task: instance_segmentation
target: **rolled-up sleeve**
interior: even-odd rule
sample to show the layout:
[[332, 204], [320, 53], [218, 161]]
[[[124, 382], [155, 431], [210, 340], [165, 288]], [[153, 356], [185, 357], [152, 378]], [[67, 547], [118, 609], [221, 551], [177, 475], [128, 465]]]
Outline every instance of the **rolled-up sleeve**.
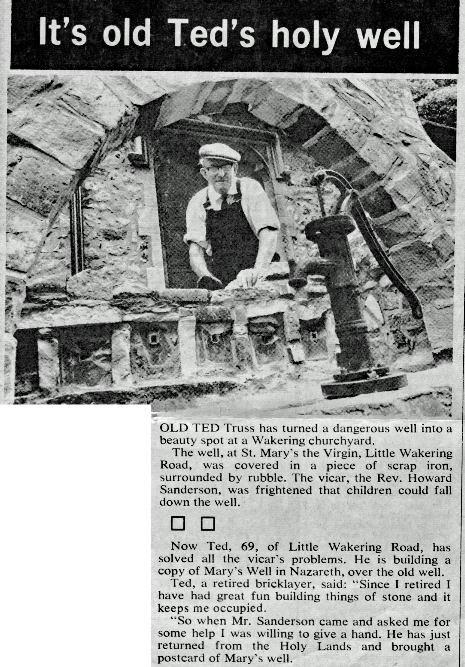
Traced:
[[280, 223], [276, 213], [266, 193], [261, 185], [255, 180], [248, 178], [241, 179], [242, 201], [242, 206], [247, 219], [256, 236], [264, 228], [280, 229]]
[[188, 244], [193, 242], [204, 248], [208, 254], [211, 254], [210, 244], [206, 238], [206, 216], [203, 204], [205, 197], [203, 194], [204, 191], [199, 191], [190, 201], [186, 210], [186, 233], [183, 238], [184, 242]]

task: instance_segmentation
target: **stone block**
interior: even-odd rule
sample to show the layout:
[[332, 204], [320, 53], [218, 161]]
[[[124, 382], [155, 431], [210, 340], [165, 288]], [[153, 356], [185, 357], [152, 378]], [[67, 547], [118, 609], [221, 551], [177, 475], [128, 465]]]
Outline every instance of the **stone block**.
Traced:
[[54, 295], [50, 298], [67, 298], [65, 294], [67, 280], [69, 276], [69, 272], [63, 271], [58, 267], [55, 271], [52, 270], [48, 273], [42, 273], [28, 280], [28, 300], [38, 300], [44, 297], [44, 295]]
[[304, 321], [312, 321], [321, 319], [323, 315], [329, 311], [331, 307], [330, 305], [329, 294], [324, 294], [312, 299], [308, 302], [302, 303], [298, 305], [298, 319]]
[[367, 162], [372, 168], [375, 173], [379, 175], [384, 175], [388, 173], [398, 156], [397, 152], [381, 139], [372, 135], [360, 150], [358, 155]]
[[318, 163], [328, 167], [332, 164], [343, 159], [347, 158], [355, 152], [351, 145], [334, 130], [333, 131], [326, 133], [321, 132], [321, 136], [320, 140], [315, 142], [309, 149], [311, 155], [315, 158]]
[[383, 289], [385, 289], [391, 286], [392, 284], [391, 280], [384, 274], [383, 274], [379, 280], [379, 286]]
[[248, 288], [236, 287], [236, 281], [230, 282], [226, 289], [214, 291], [210, 293], [211, 302], [217, 304], [230, 301], [235, 302], [250, 302], [265, 299], [275, 298], [281, 296], [293, 296], [294, 292], [287, 283], [284, 285], [276, 282], [265, 280], [261, 280], [253, 287]]
[[391, 248], [389, 255], [391, 260], [401, 273], [406, 282], [413, 288], [423, 282], [427, 273], [438, 267], [438, 253], [431, 247], [419, 239], [413, 241], [409, 241], [397, 245]]
[[328, 110], [331, 106], [336, 96], [335, 90], [332, 86], [324, 85], [320, 80], [307, 78], [297, 81], [293, 79], [280, 78], [273, 81], [273, 88], [284, 94], [297, 102], [301, 103], [313, 109], [318, 113], [327, 117]]
[[26, 275], [24, 275], [22, 279], [18, 277], [12, 278], [8, 275], [7, 271], [5, 289], [5, 300], [4, 304], [5, 310], [5, 330], [7, 333], [14, 334], [21, 314], [21, 310], [23, 305], [26, 292]]
[[208, 290], [198, 289], [187, 289], [167, 288], [159, 292], [159, 297], [168, 301], [191, 303], [207, 303], [210, 299]]
[[178, 319], [176, 309], [176, 305], [168, 303], [162, 299], [158, 299], [158, 295], [152, 293], [146, 296], [143, 294], [136, 294], [130, 295], [126, 293], [119, 298], [113, 299], [112, 304], [116, 306], [124, 315], [123, 320], [128, 321], [135, 319], [141, 321], [157, 321], [161, 320], [170, 321], [174, 321]]
[[380, 296], [382, 307], [384, 311], [398, 311], [402, 309], [402, 294], [396, 290], [391, 289], [389, 290], [385, 289], [381, 292]]
[[339, 134], [351, 145], [353, 149], [358, 151], [366, 142], [370, 133], [370, 126], [366, 123], [362, 123], [360, 116], [356, 113], [349, 110], [346, 105], [337, 105], [332, 121], [332, 125], [336, 128]]
[[8, 333], [4, 333], [4, 358], [3, 381], [3, 400], [5, 404], [11, 404], [14, 402], [15, 386], [15, 377], [16, 355], [17, 341], [15, 337]]
[[147, 267], [146, 271], [148, 288], [152, 291], [163, 291], [166, 287], [164, 270], [163, 267], [157, 266], [159, 267]]
[[36, 213], [23, 206], [21, 206], [11, 200], [7, 200], [6, 233], [6, 267], [12, 270], [26, 272], [30, 269], [38, 251], [42, 244], [48, 225], [48, 220], [40, 216]]
[[86, 74], [82, 76], [73, 76], [68, 84], [62, 90], [57, 99], [62, 103], [73, 110], [80, 116], [95, 122], [109, 129], [115, 129], [124, 115], [131, 112], [136, 113], [132, 105], [128, 105], [107, 86], [104, 79]]
[[361, 293], [369, 290], [375, 289], [378, 285], [374, 280], [368, 280], [360, 289], [360, 291]]
[[288, 343], [287, 347], [291, 361], [295, 364], [299, 363], [303, 363], [305, 360], [305, 352], [302, 343], [299, 341], [295, 341], [291, 343]]
[[287, 342], [289, 343], [301, 340], [300, 321], [298, 315], [298, 307], [292, 307], [285, 311], [283, 315], [284, 329], [285, 337]]
[[134, 273], [124, 273], [115, 266], [110, 266], [100, 269], [87, 269], [77, 274], [70, 277], [67, 282], [67, 291], [70, 296], [81, 298], [101, 300], [111, 300], [114, 295], [120, 297], [124, 294], [139, 295], [147, 292], [147, 288], [142, 282], [141, 278], [134, 268]]
[[372, 223], [375, 231], [381, 240], [386, 246], [390, 247], [408, 240], [412, 240], [419, 237], [421, 232], [417, 221], [412, 218], [407, 212], [397, 210], [380, 218], [374, 219]]
[[237, 334], [235, 333], [232, 338], [232, 343], [233, 361], [238, 370], [245, 371], [257, 367], [257, 363], [252, 343], [248, 335], [246, 334]]
[[230, 80], [231, 81], [220, 81], [216, 83], [203, 105], [202, 114], [209, 116], [215, 114], [222, 113], [228, 104], [233, 92], [234, 82]]
[[60, 381], [59, 343], [50, 329], [40, 329], [37, 342], [38, 350], [39, 383], [40, 389], [47, 391], [53, 391], [58, 389]]
[[17, 108], [9, 117], [9, 132], [39, 149], [46, 154], [51, 156], [67, 167], [74, 170], [81, 169], [89, 160], [103, 141], [105, 137], [104, 128], [99, 124], [75, 113], [69, 111], [64, 104], [46, 99], [36, 102], [32, 101]]
[[232, 320], [233, 317], [231, 308], [222, 307], [208, 306], [198, 306], [195, 311], [196, 317], [198, 322], [219, 322]]
[[232, 345], [233, 361], [236, 367], [240, 370], [245, 370], [257, 367], [257, 362], [251, 339], [248, 334], [248, 317], [247, 310], [244, 304], [237, 304], [233, 312], [234, 321], [233, 328]]
[[286, 120], [296, 109], [299, 105], [299, 103], [277, 93], [276, 91], [270, 90], [266, 98], [261, 100], [251, 108], [251, 112], [262, 121], [270, 125], [280, 127], [282, 122]]
[[454, 253], [454, 241], [446, 232], [442, 232], [431, 241], [431, 244], [440, 255], [443, 260], [448, 260]]
[[121, 314], [116, 308], [112, 308], [105, 304], [88, 302], [87, 304], [76, 302], [59, 306], [55, 302], [54, 307], [24, 309], [19, 324], [19, 328], [60, 327], [70, 327], [86, 325], [90, 323], [106, 323], [111, 324], [122, 320]]
[[107, 325], [93, 323], [81, 328], [67, 327], [60, 331], [60, 352], [61, 382], [63, 387], [69, 386], [78, 387], [101, 387], [110, 386], [112, 381], [111, 364], [111, 338], [112, 328]]
[[114, 288], [112, 292], [112, 298], [115, 299], [129, 298], [130, 299], [136, 297], [148, 297], [152, 292], [144, 285], [137, 281], [137, 283], [131, 282], [126, 278], [122, 283]]
[[209, 94], [215, 86], [215, 82], [203, 82], [203, 83], [191, 85], [165, 98], [161, 107], [159, 116], [156, 125], [156, 129], [201, 112], [203, 105]]
[[417, 295], [421, 301], [423, 313], [423, 317], [430, 345], [433, 353], [437, 354], [445, 350], [453, 349], [453, 291], [451, 285], [429, 284], [425, 283], [417, 288]]
[[138, 72], [133, 72], [129, 75], [106, 75], [102, 74], [99, 76], [112, 91], [128, 104], [129, 103], [139, 106], [144, 105], [159, 98], [177, 88], [160, 81], [160, 76], [155, 76]]
[[134, 382], [151, 382], [161, 380], [171, 380], [181, 374], [180, 351], [180, 339], [177, 322], [161, 321], [152, 322], [145, 320], [131, 323], [131, 366]]
[[30, 75], [24, 75], [16, 74], [10, 76], [8, 79], [7, 104], [9, 111], [13, 111], [21, 104], [29, 98], [35, 96], [53, 86], [55, 78], [54, 74]]
[[235, 308], [233, 312], [234, 326], [234, 332], [238, 334], [242, 334], [247, 332], [248, 319], [248, 315], [247, 310], [244, 304], [237, 303]]
[[421, 192], [421, 181], [416, 173], [411, 173], [403, 174], [400, 172], [401, 175], [397, 174], [393, 175], [385, 184], [385, 189], [392, 197], [398, 206], [402, 206], [411, 202], [417, 198]]
[[132, 386], [133, 382], [130, 359], [130, 351], [131, 329], [130, 324], [124, 323], [114, 328], [112, 332], [111, 343], [111, 362], [112, 380], [113, 384], [119, 387], [125, 387]]
[[184, 376], [189, 376], [194, 375], [197, 371], [196, 331], [196, 320], [195, 316], [186, 316], [184, 317], [180, 317], [178, 325], [179, 348], [181, 368], [181, 374]]
[[7, 196], [13, 200], [45, 217], [49, 216], [58, 211], [74, 190], [74, 172], [56, 161], [31, 148], [22, 146], [11, 147], [8, 153], [7, 184]]
[[364, 301], [363, 308], [363, 314], [365, 322], [369, 331], [374, 331], [380, 329], [384, 323], [384, 317], [379, 304], [377, 300], [373, 294], [369, 294]]

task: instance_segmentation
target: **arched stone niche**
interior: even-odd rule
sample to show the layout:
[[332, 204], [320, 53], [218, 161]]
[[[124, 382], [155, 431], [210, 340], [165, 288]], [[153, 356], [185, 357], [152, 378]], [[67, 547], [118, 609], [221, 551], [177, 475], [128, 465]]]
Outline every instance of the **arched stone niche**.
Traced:
[[[6, 390], [11, 401], [14, 363], [14, 332], [19, 320], [24, 292], [52, 222], [56, 220], [80, 181], [133, 135], [137, 122], [159, 129], [191, 116], [222, 114], [230, 105], [243, 103], [250, 114], [268, 127], [277, 129], [300, 151], [309, 154], [315, 163], [342, 172], [360, 192], [363, 204], [374, 219], [374, 226], [393, 260], [422, 301], [427, 334], [434, 353], [452, 348], [452, 280], [454, 209], [454, 163], [431, 142], [421, 126], [409, 91], [403, 82], [386, 80], [330, 79], [257, 75], [237, 78], [214, 74], [133, 73], [65, 76], [11, 75], [9, 83], [9, 134], [7, 188], [7, 257]], [[354, 250], [362, 272], [367, 255], [361, 245]]]

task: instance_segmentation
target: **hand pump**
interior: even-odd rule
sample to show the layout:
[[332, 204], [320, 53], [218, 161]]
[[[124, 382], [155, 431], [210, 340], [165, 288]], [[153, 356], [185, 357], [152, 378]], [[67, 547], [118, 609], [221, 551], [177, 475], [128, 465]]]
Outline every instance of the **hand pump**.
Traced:
[[[353, 261], [347, 237], [355, 228], [355, 222], [373, 255], [386, 275], [406, 298], [416, 319], [423, 317], [420, 302], [391, 262], [377, 238], [357, 193], [342, 175], [332, 170], [319, 170], [312, 176], [311, 185], [316, 185], [322, 217], [311, 221], [305, 227], [306, 238], [317, 244], [321, 256], [294, 266], [289, 282], [295, 289], [304, 286], [310, 274], [324, 275], [334, 317], [340, 349], [337, 359], [340, 372], [334, 375], [334, 381], [322, 384], [324, 397], [331, 398], [354, 396], [359, 394], [398, 389], [408, 383], [404, 373], [390, 373], [389, 367], [375, 363], [371, 352], [367, 326], [364, 320], [358, 294], [359, 290]], [[325, 209], [321, 188], [324, 181], [332, 181], [341, 193], [335, 213], [327, 215]]]

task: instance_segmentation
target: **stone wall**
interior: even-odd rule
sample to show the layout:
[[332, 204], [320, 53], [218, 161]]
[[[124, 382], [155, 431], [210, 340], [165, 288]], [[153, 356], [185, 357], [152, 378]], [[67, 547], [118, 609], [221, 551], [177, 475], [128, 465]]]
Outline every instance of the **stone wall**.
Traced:
[[38, 300], [46, 294], [56, 297], [59, 293], [78, 298], [110, 299], [114, 289], [126, 283], [136, 288], [146, 288], [147, 240], [139, 234], [139, 223], [144, 207], [143, 188], [138, 178], [137, 170], [132, 166], [128, 158], [133, 143], [127, 141], [120, 149], [110, 152], [82, 183], [82, 212], [84, 224], [84, 248], [85, 270], [71, 277], [70, 258], [70, 221], [67, 205], [51, 224], [36, 262], [29, 273], [27, 283], [29, 300]]

